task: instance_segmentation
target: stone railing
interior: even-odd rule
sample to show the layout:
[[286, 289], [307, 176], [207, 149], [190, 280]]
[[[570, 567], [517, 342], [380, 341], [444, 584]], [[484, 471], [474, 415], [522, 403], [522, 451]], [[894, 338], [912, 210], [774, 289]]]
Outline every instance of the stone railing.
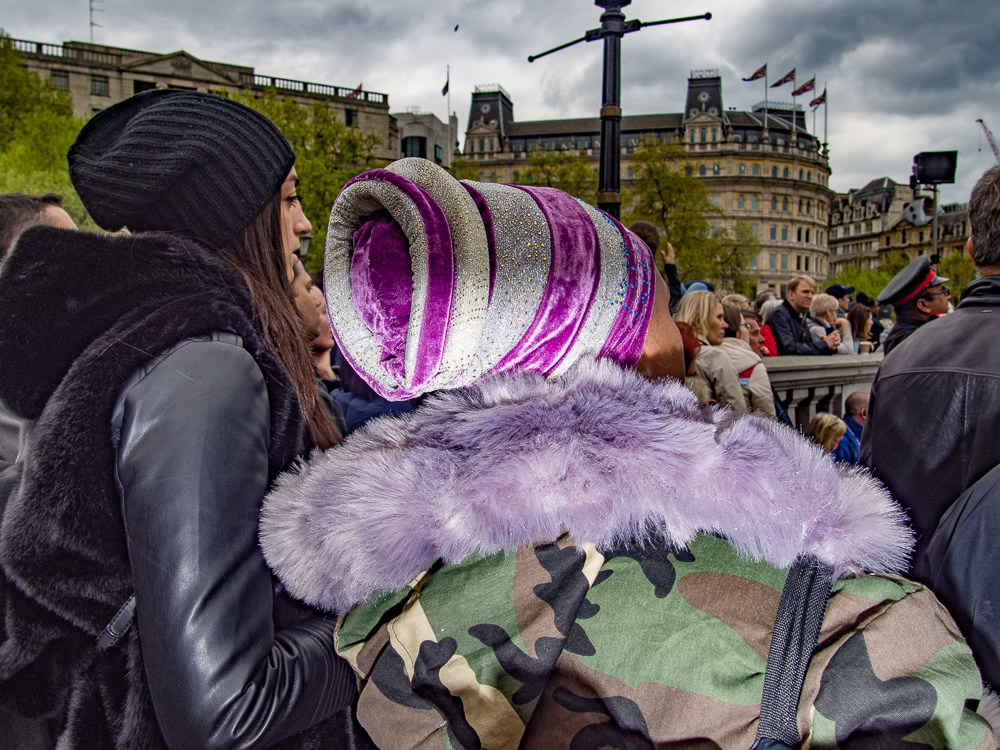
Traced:
[[881, 352], [870, 354], [818, 356], [786, 356], [765, 358], [764, 362], [772, 385], [793, 424], [803, 429], [817, 412], [829, 412], [842, 416], [844, 398], [852, 392], [863, 391], [867, 393], [883, 358]]

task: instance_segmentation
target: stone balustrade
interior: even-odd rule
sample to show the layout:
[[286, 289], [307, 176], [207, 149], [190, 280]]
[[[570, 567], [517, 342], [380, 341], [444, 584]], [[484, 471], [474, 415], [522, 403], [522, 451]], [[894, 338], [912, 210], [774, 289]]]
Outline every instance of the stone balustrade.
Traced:
[[883, 359], [883, 354], [878, 352], [873, 354], [816, 356], [785, 356], [765, 358], [764, 362], [772, 385], [793, 424], [804, 429], [813, 415], [820, 411], [843, 415], [843, 399], [852, 392], [861, 391], [867, 392]]

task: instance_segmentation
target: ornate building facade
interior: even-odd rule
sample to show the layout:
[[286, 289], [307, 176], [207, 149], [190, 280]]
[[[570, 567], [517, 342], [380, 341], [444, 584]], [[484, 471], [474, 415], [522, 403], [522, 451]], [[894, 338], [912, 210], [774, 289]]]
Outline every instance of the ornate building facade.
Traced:
[[[881, 266], [889, 254], [899, 252], [909, 259], [933, 253], [933, 199], [929, 196], [916, 196], [910, 187], [884, 177], [872, 181], [860, 189], [837, 195], [832, 206], [829, 231], [830, 273], [835, 276], [852, 263], [863, 269], [873, 269]], [[958, 252], [964, 252], [968, 233], [968, 216], [966, 203], [954, 203], [938, 207], [938, 254], [943, 257]]]
[[[718, 71], [691, 71], [683, 113], [624, 116], [621, 123], [621, 182], [626, 190], [635, 177], [631, 158], [643, 137], [684, 144], [692, 168], [704, 182], [712, 200], [724, 213], [723, 224], [745, 223], [760, 241], [761, 252], [750, 260], [750, 272], [759, 277], [758, 288], [773, 287], [783, 293], [787, 281], [797, 273], [808, 273], [822, 280], [829, 274], [827, 240], [829, 209], [835, 194], [828, 187], [830, 171], [826, 148], [807, 129], [803, 110], [771, 101], [765, 114], [763, 103], [745, 111], [723, 108], [722, 81]], [[493, 84], [475, 87], [462, 157], [477, 166], [482, 181], [518, 183], [529, 153], [536, 149], [577, 151], [592, 160], [596, 171], [600, 153], [600, 118], [516, 122], [511, 97], [501, 86]]]
[[27, 68], [50, 80], [56, 88], [69, 91], [77, 116], [89, 115], [137, 93], [150, 89], [172, 87], [206, 92], [219, 90], [261, 93], [273, 86], [280, 95], [305, 104], [324, 101], [347, 124], [378, 135], [381, 141], [375, 153], [379, 159], [392, 160], [399, 157], [400, 147], [396, 120], [389, 114], [388, 95], [354, 88], [307, 82], [260, 75], [251, 67], [201, 60], [182, 50], [165, 54], [70, 41], [60, 45], [12, 39], [13, 46], [24, 55]]

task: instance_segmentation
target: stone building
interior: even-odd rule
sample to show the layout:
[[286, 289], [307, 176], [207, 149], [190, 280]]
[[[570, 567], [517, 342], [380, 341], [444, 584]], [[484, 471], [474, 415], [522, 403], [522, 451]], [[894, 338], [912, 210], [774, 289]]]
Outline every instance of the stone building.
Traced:
[[837, 195], [832, 202], [829, 220], [829, 264], [831, 276], [839, 274], [850, 264], [855, 264], [864, 269], [872, 269], [881, 265], [882, 235], [897, 223], [914, 198], [912, 189], [887, 177], [873, 180], [860, 189]]
[[450, 116], [449, 123], [445, 124], [433, 113], [422, 112], [419, 107], [408, 108], [406, 113], [392, 113], [398, 125], [400, 141], [400, 151], [397, 157], [418, 157], [428, 159], [446, 168], [450, 168], [457, 145], [458, 119], [454, 113]]
[[[920, 255], [931, 255], [933, 251], [933, 199], [927, 196], [917, 198], [909, 204], [898, 219], [880, 234], [879, 253], [882, 258], [893, 252], [902, 252], [910, 259]], [[939, 207], [937, 216], [938, 254], [943, 257], [957, 253], [964, 253], [969, 234], [968, 212], [966, 203], [951, 203]]]
[[[828, 186], [830, 171], [826, 149], [807, 131], [804, 111], [789, 104], [769, 102], [766, 121], [763, 102], [747, 111], [723, 108], [722, 79], [716, 70], [691, 71], [684, 112], [621, 117], [621, 183], [626, 190], [635, 176], [631, 158], [642, 138], [651, 137], [684, 144], [693, 169], [704, 180], [712, 201], [725, 213], [724, 223], [745, 222], [760, 240], [761, 253], [751, 259], [751, 273], [759, 276], [759, 288], [771, 286], [782, 292], [789, 278], [800, 271], [824, 280], [829, 273], [827, 258], [828, 213], [834, 195]], [[597, 171], [600, 148], [600, 118], [530, 121], [515, 121], [511, 97], [500, 85], [492, 84], [475, 87], [462, 157], [479, 168], [481, 180], [518, 183], [529, 153], [536, 149], [576, 151], [591, 159]]]
[[69, 42], [59, 45], [12, 39], [13, 46], [25, 56], [26, 67], [49, 79], [56, 88], [71, 92], [75, 115], [82, 116], [97, 112], [136, 93], [155, 88], [179, 88], [206, 92], [222, 90], [261, 93], [273, 86], [281, 96], [291, 98], [303, 104], [326, 102], [346, 124], [379, 135], [380, 143], [376, 150], [377, 157], [388, 161], [398, 158], [400, 149], [396, 120], [389, 114], [388, 95], [347, 87], [307, 82], [260, 75], [251, 67], [201, 60], [182, 50], [166, 54], [120, 48], [81, 42]]
[[[867, 270], [879, 267], [891, 253], [902, 252], [908, 259], [933, 253], [933, 197], [916, 195], [910, 187], [884, 177], [872, 181], [860, 189], [836, 196], [831, 208], [829, 234], [830, 275], [840, 274], [850, 263]], [[954, 203], [938, 207], [938, 254], [943, 257], [956, 252], [963, 252], [968, 235], [968, 216], [966, 204]]]

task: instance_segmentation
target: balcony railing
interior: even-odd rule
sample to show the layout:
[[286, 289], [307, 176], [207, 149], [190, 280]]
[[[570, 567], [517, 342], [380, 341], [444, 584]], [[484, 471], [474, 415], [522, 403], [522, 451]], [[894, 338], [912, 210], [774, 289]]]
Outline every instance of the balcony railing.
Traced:
[[868, 392], [883, 358], [881, 351], [872, 354], [815, 356], [786, 356], [765, 358], [764, 362], [773, 388], [793, 423], [803, 429], [817, 412], [828, 412], [842, 416], [844, 398], [856, 391]]

